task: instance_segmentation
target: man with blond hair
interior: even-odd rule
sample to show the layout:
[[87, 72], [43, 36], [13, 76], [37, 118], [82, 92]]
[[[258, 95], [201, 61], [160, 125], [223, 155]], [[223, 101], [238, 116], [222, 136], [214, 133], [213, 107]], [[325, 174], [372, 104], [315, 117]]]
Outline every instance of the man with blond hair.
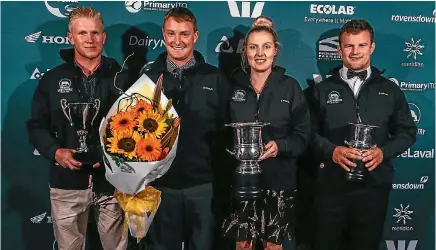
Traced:
[[[31, 117], [27, 124], [30, 141], [41, 154], [50, 161], [50, 185], [51, 215], [53, 219], [54, 232], [60, 250], [67, 249], [79, 250], [84, 248], [90, 208], [94, 209], [102, 245], [105, 250], [121, 250], [127, 248], [127, 237], [122, 235], [123, 213], [113, 195], [114, 187], [107, 182], [104, 175], [105, 171], [100, 156], [96, 157], [96, 163], [86, 164], [78, 159], [74, 154], [79, 145], [76, 132], [61, 109], [61, 99], [65, 99], [69, 103], [93, 103], [98, 99], [101, 103], [93, 126], [88, 132], [90, 136], [87, 141], [88, 147], [96, 152], [100, 152], [99, 143], [98, 124], [121, 93], [113, 85], [113, 79], [116, 73], [122, 70], [120, 66], [114, 59], [101, 56], [106, 37], [103, 27], [103, 22], [100, 13], [89, 7], [79, 7], [70, 13], [68, 39], [73, 48], [61, 51], [61, 57], [65, 62], [49, 71], [41, 78], [35, 91], [31, 106]], [[117, 86], [125, 90], [130, 84], [124, 73], [117, 76]]]

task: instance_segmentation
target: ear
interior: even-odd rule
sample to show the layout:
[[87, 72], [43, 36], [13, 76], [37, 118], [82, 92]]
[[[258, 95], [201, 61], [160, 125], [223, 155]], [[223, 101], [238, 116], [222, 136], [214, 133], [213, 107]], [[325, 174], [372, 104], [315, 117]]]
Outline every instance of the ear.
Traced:
[[374, 41], [371, 45], [371, 55], [372, 55], [374, 51], [376, 46], [375, 42]]
[[277, 56], [278, 50], [278, 49], [276, 46], [274, 49], [274, 57]]
[[104, 45], [107, 37], [107, 33], [105, 32], [103, 32], [102, 36], [103, 34], [103, 45]]
[[199, 35], [199, 31], [197, 30], [194, 34], [194, 43], [196, 43], [198, 39]]
[[74, 40], [71, 32], [67, 32], [67, 36], [68, 40], [71, 45], [74, 45]]
[[337, 49], [338, 52], [341, 57], [342, 59], [343, 57], [343, 52], [340, 46], [342, 45], [338, 44]]

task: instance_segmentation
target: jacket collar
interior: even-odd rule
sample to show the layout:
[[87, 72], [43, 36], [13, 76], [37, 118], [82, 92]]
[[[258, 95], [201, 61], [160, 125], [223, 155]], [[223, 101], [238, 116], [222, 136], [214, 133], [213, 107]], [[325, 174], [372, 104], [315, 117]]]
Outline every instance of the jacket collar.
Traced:
[[[250, 80], [250, 76], [251, 70], [249, 67], [246, 67], [244, 71], [241, 67], [233, 71], [230, 77], [231, 81], [235, 84], [238, 85], [242, 85], [246, 87], [250, 85], [251, 84]], [[273, 67], [271, 72], [267, 79], [267, 83], [264, 84], [266, 84], [269, 82], [278, 82], [282, 80], [282, 78], [284, 78], [286, 70], [285, 68], [277, 65]]]
[[[166, 62], [168, 54], [167, 50], [159, 55], [151, 66], [147, 73], [155, 73], [159, 74], [164, 72], [167, 71], [166, 66]], [[205, 62], [204, 58], [202, 54], [196, 50], [194, 50], [194, 56], [196, 63], [194, 67], [187, 69], [187, 71], [194, 70], [198, 70], [200, 65], [204, 64]]]

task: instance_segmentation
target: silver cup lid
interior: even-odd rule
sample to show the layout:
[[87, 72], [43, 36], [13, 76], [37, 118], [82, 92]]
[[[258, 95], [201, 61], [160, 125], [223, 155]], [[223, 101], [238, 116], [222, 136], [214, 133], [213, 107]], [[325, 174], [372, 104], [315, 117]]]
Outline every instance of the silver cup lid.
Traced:
[[236, 128], [247, 127], [263, 127], [268, 125], [271, 123], [265, 122], [242, 122], [240, 123], [235, 123], [225, 124], [225, 126], [228, 126]]

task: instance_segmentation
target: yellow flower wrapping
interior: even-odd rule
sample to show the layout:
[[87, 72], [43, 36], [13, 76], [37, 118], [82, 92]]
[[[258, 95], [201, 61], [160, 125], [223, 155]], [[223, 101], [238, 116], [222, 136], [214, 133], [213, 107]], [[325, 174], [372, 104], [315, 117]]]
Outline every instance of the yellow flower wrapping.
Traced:
[[[150, 186], [146, 186], [144, 190], [135, 195], [129, 195], [121, 192], [116, 189], [114, 195], [118, 202], [121, 208], [125, 213], [125, 218], [123, 226], [122, 235], [126, 235], [127, 229], [130, 223], [130, 215], [136, 215], [136, 220], [132, 223], [137, 229], [137, 235], [145, 235], [146, 226], [145, 222], [147, 217], [147, 212], [154, 214], [156, 213], [161, 197], [161, 192], [158, 190]], [[137, 237], [137, 243], [143, 238], [141, 237]]]

